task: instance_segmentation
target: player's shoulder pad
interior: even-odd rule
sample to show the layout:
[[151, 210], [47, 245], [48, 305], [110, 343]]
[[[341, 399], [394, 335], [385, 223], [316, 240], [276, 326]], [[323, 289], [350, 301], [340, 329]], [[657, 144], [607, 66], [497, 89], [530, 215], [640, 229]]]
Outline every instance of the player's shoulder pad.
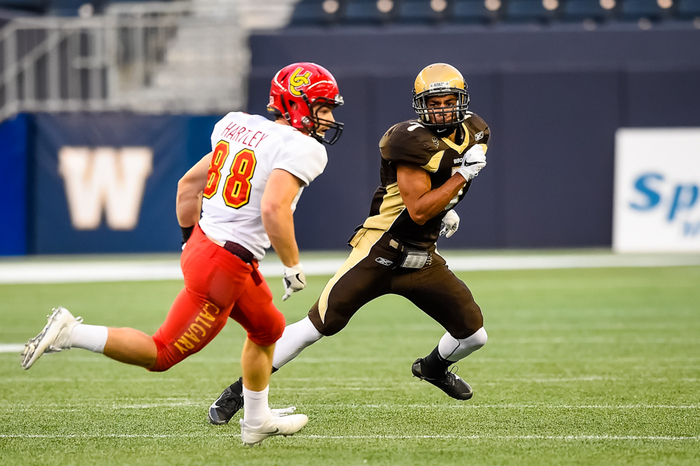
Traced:
[[438, 148], [439, 146], [439, 139], [428, 129], [417, 120], [409, 120], [394, 125], [388, 130], [381, 139], [379, 145], [382, 157], [388, 161], [416, 163], [422, 165], [428, 163]]
[[212, 138], [218, 138], [222, 135], [223, 131], [230, 122], [244, 114], [243, 112], [234, 112], [236, 111], [228, 113], [219, 120], [216, 123], [212, 132]]
[[470, 128], [476, 131], [480, 131], [488, 129], [488, 124], [480, 117], [476, 113], [468, 112], [470, 117], [466, 119], [465, 124]]
[[326, 148], [322, 144], [311, 137], [304, 135], [305, 136], [291, 138], [283, 143], [280, 156], [275, 164], [275, 168], [280, 168], [289, 172], [301, 180], [305, 185], [309, 185], [313, 180], [323, 172], [328, 162], [328, 158]]
[[469, 117], [465, 120], [464, 124], [469, 134], [471, 140], [476, 143], [487, 144], [489, 143], [490, 135], [490, 130], [488, 124], [480, 117], [476, 113], [469, 112]]

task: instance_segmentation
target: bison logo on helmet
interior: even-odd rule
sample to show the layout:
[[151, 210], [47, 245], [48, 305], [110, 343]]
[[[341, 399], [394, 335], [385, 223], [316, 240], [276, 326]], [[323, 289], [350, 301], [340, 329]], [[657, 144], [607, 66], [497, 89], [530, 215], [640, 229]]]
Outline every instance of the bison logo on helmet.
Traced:
[[304, 71], [302, 67], [298, 67], [292, 74], [289, 79], [289, 90], [291, 94], [297, 97], [301, 96], [301, 92], [300, 88], [310, 85], [310, 78], [312, 74], [309, 70], [303, 74], [300, 74]]

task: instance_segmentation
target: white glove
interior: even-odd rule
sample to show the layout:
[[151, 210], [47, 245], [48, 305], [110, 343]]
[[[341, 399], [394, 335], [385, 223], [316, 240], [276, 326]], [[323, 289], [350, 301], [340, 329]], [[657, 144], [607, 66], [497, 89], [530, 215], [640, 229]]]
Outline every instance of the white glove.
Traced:
[[460, 218], [457, 213], [453, 210], [449, 210], [442, 220], [440, 233], [439, 234], [440, 236], [444, 236], [449, 239], [459, 228]]
[[467, 182], [471, 180], [478, 175], [479, 171], [486, 166], [486, 158], [484, 150], [481, 144], [476, 144], [467, 151], [463, 159], [461, 167], [456, 171], [464, 177]]
[[302, 290], [306, 287], [306, 278], [303, 272], [301, 263], [300, 263], [292, 267], [285, 267], [284, 272], [283, 284], [285, 288], [285, 293], [282, 299], [285, 301], [295, 292]]

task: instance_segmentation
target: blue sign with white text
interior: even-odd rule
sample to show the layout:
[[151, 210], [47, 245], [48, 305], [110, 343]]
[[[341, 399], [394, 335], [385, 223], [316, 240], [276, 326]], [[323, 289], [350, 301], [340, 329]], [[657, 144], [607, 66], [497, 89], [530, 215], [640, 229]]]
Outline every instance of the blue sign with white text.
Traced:
[[700, 251], [700, 128], [646, 128], [642, 129], [622, 129], [617, 132], [613, 241], [615, 251], [623, 252]]

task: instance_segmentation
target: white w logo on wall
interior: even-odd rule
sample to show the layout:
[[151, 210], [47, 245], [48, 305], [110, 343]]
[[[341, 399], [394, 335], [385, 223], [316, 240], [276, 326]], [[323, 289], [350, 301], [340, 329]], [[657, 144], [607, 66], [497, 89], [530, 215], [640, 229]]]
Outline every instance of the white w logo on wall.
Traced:
[[72, 225], [79, 230], [94, 230], [100, 226], [104, 210], [107, 224], [113, 230], [133, 230], [137, 225], [146, 181], [152, 172], [153, 153], [149, 147], [126, 147], [118, 149], [107, 147], [90, 148], [84, 147], [63, 147], [58, 153], [58, 170], [64, 181]]

